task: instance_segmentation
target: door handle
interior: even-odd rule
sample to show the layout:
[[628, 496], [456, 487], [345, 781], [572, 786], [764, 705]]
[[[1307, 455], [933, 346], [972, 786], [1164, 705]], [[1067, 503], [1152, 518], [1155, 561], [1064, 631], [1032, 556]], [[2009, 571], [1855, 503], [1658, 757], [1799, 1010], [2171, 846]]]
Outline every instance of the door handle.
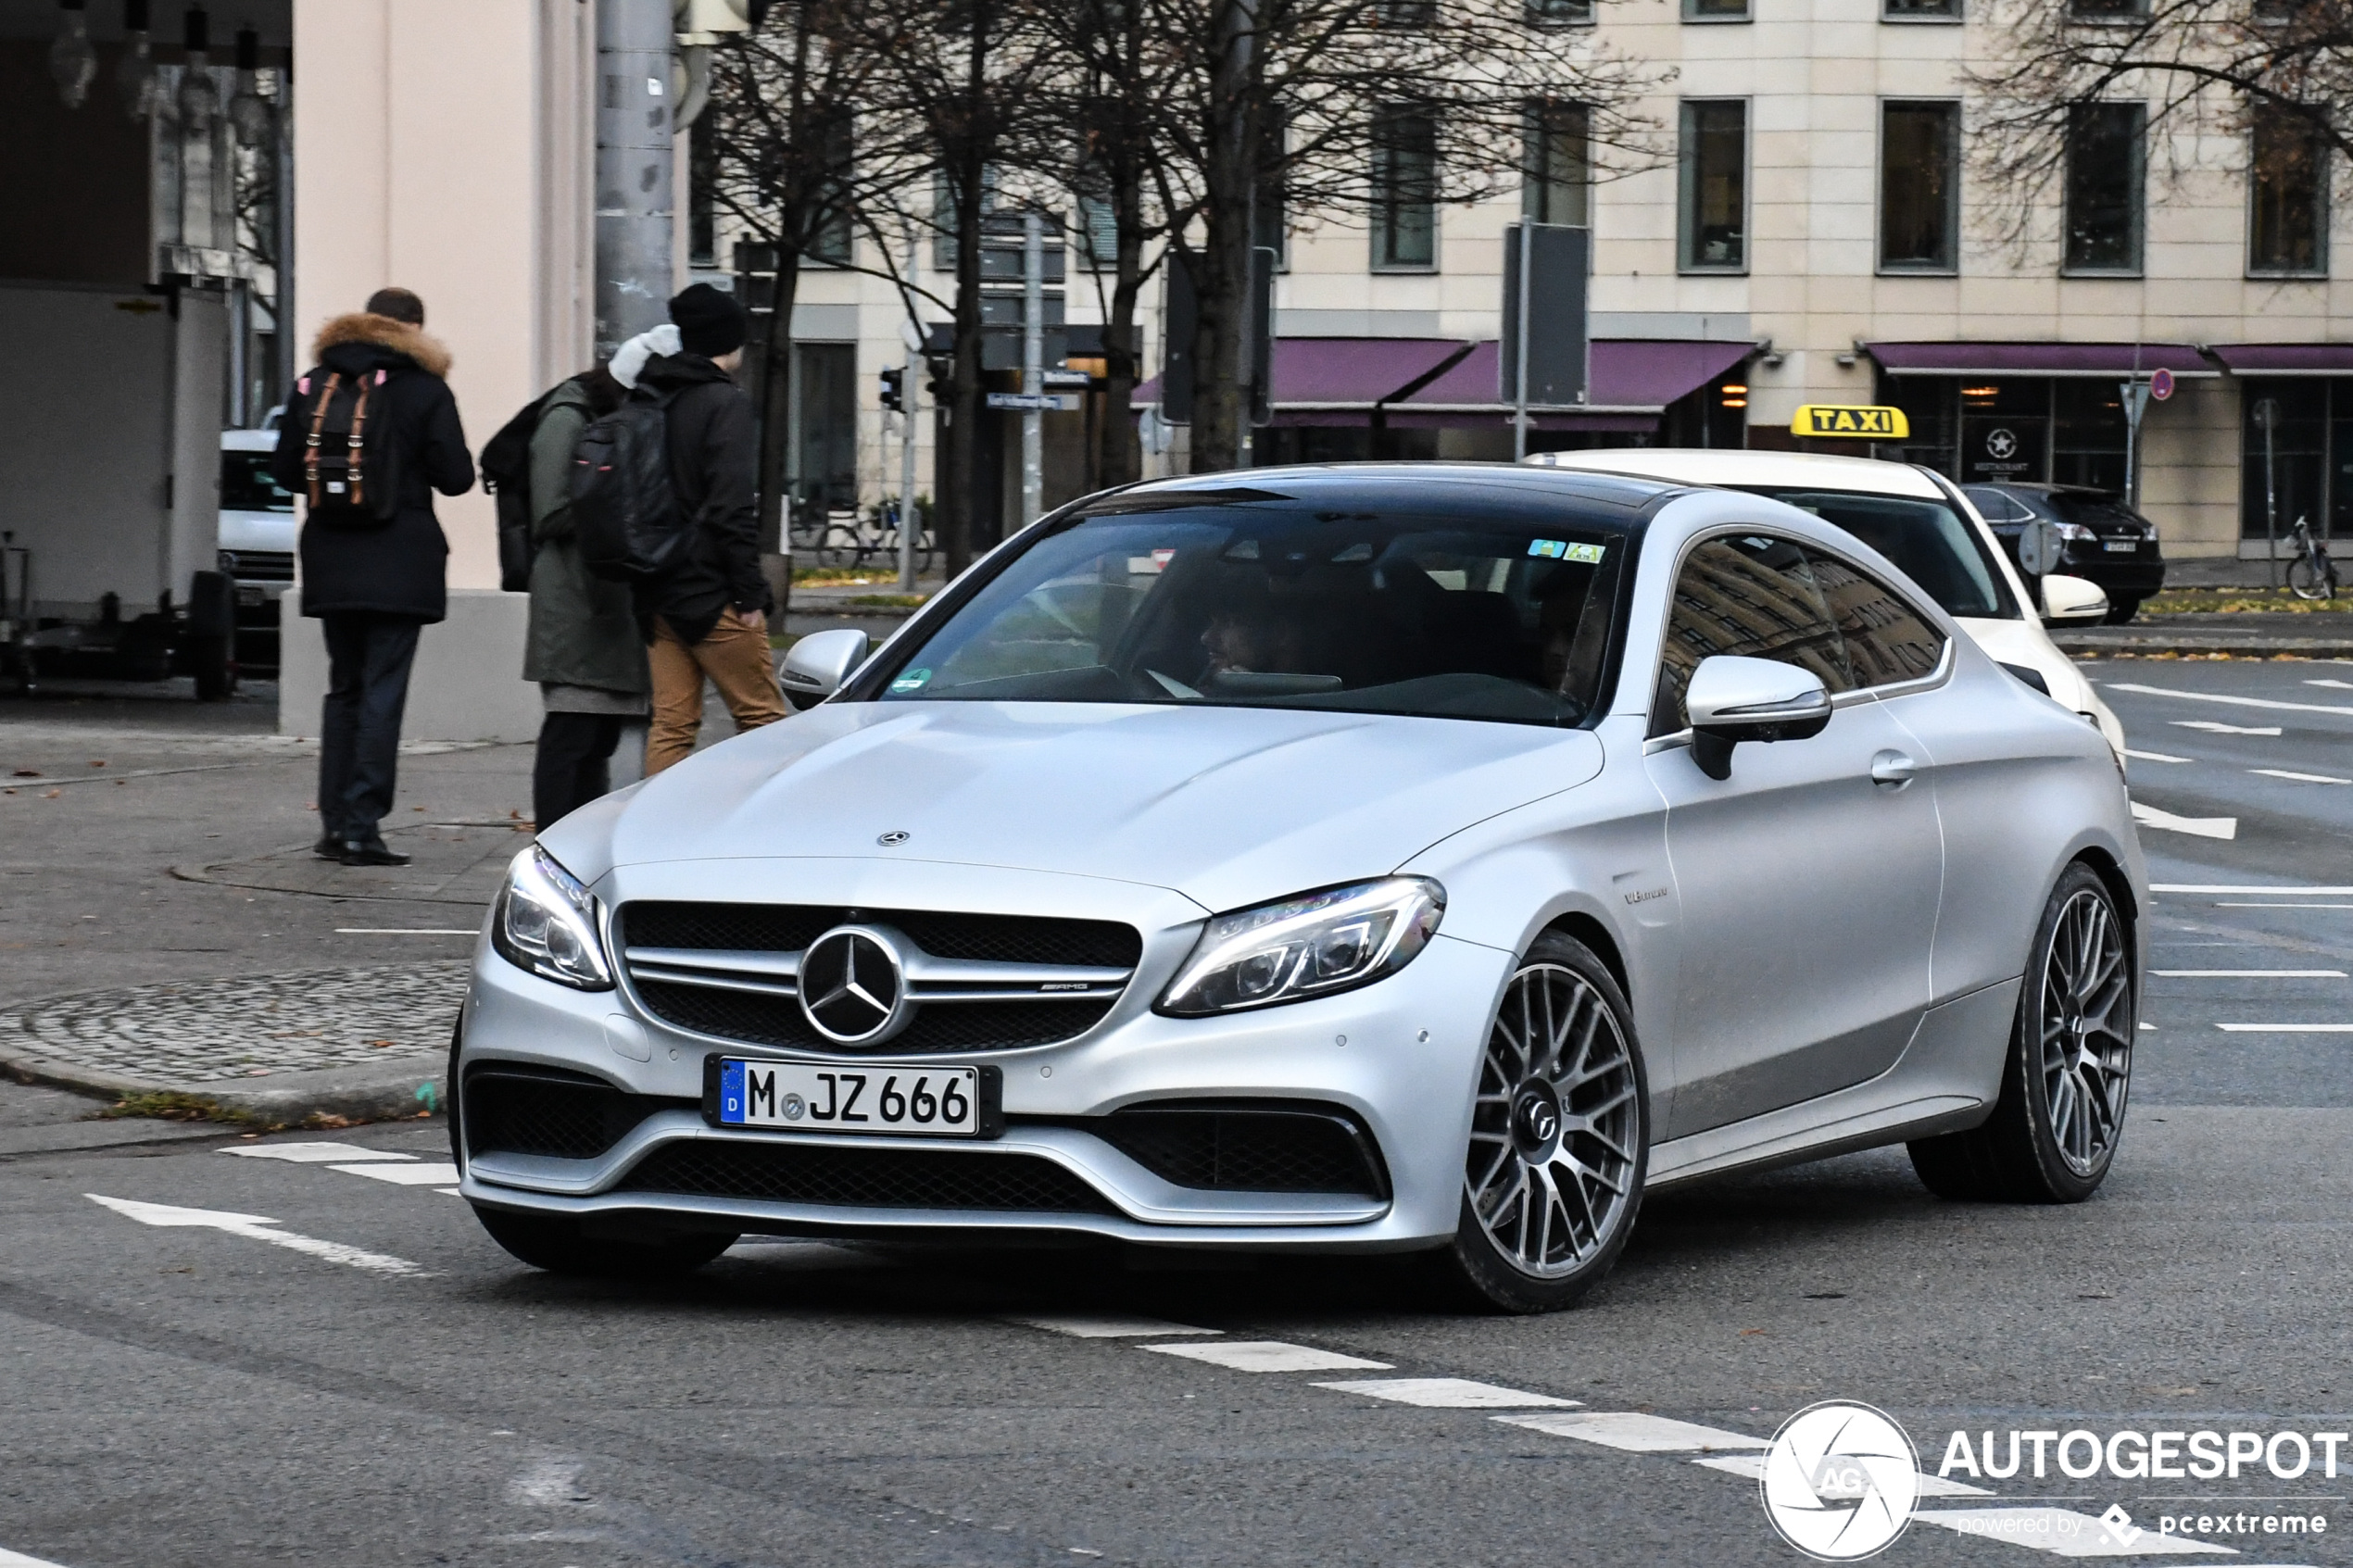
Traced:
[[1899, 751], [1890, 749], [1878, 752], [1872, 759], [1869, 771], [1875, 784], [1901, 789], [1909, 784], [1916, 774], [1917, 765], [1912, 758]]

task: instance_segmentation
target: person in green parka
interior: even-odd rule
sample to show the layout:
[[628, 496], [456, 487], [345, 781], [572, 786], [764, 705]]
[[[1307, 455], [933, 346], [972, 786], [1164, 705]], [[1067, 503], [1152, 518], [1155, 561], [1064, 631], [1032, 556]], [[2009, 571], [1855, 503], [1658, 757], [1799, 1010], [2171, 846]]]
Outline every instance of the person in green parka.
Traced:
[[523, 678], [540, 684], [545, 712], [534, 769], [534, 820], [540, 830], [610, 791], [610, 763], [625, 725], [647, 715], [650, 681], [646, 649], [626, 584], [597, 578], [584, 563], [573, 533], [569, 497], [574, 448], [587, 423], [618, 407], [626, 391], [604, 365], [566, 381], [547, 394], [530, 449], [534, 557], [529, 582], [529, 624]]

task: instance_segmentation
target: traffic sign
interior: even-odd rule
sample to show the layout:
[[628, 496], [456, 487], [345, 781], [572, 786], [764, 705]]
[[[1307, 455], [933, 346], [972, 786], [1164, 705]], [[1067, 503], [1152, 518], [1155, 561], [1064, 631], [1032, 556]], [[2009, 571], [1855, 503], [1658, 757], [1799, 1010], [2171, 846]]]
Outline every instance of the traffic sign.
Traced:
[[1003, 393], [988, 393], [985, 405], [990, 409], [1029, 411], [1067, 411], [1076, 405], [1062, 396], [1050, 394]]
[[2149, 383], [2149, 396], [2155, 400], [2161, 402], [2169, 400], [2175, 391], [2175, 378], [2170, 369], [2158, 368], [2152, 373]]

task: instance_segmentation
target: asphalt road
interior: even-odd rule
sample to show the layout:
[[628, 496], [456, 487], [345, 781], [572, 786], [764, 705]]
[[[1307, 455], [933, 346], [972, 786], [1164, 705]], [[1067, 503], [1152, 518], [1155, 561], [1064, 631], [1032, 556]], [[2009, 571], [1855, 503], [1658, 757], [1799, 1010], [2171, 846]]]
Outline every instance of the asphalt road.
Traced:
[[[1936, 1474], [1955, 1432], [2353, 1432], [2353, 1036], [2224, 1030], [2219, 1025], [2353, 1022], [2343, 976], [2193, 972], [2353, 971], [2352, 896], [2285, 890], [2353, 885], [2352, 790], [2247, 770], [2353, 778], [2353, 693], [2306, 683], [2353, 676], [2353, 666], [2130, 660], [2097, 671], [2133, 742], [2133, 788], [2143, 804], [2233, 837], [2145, 828], [2160, 897], [2133, 1108], [2120, 1163], [2095, 1201], [2067, 1210], [1947, 1205], [1927, 1195], [1897, 1150], [1706, 1185], [1654, 1200], [1617, 1273], [1581, 1311], [1529, 1321], [1460, 1314], [1400, 1262], [1271, 1262], [1228, 1271], [1113, 1253], [918, 1254], [797, 1244], [744, 1245], [686, 1284], [657, 1288], [566, 1282], [513, 1265], [441, 1189], [439, 1123], [304, 1135], [55, 1148], [79, 1107], [45, 1091], [0, 1087], [0, 1549], [70, 1568], [292, 1562], [320, 1565], [893, 1564], [1780, 1564], [1804, 1561], [1771, 1532], [1754, 1481], [1672, 1444], [1760, 1442], [1797, 1409], [1826, 1399], [1867, 1400], [1895, 1417]], [[2160, 1515], [2207, 1519], [2193, 1562], [2353, 1562], [2353, 1477], [2311, 1469], [2281, 1480], [2255, 1462], [2219, 1479], [1976, 1478], [1983, 1495], [1935, 1498], [1880, 1562], [1975, 1564], [2178, 1549]], [[1431, 1409], [1332, 1384], [1453, 1378], [1550, 1406]], [[1252, 1373], [1216, 1363], [1239, 1341], [1378, 1363]], [[2175, 719], [2282, 730], [2276, 737], [2175, 727]], [[2324, 1520], [2323, 1535], [2262, 1533], [2285, 1517]]]

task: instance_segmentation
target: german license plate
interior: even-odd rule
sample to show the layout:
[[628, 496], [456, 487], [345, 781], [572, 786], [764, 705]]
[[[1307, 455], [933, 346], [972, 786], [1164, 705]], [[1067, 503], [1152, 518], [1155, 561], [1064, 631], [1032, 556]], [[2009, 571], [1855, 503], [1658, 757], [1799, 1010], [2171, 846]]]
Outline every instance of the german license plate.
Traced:
[[265, 603], [265, 592], [261, 587], [255, 585], [239, 585], [237, 592], [237, 601], [241, 607], [257, 608]]
[[814, 1063], [714, 1058], [706, 1073], [705, 1116], [713, 1125], [838, 1134], [963, 1137], [995, 1136], [1001, 1129], [1001, 1071], [997, 1068]]
[[2137, 541], [2128, 540], [2111, 540], [2104, 543], [2104, 550], [2109, 553], [2134, 553], [2137, 549]]

